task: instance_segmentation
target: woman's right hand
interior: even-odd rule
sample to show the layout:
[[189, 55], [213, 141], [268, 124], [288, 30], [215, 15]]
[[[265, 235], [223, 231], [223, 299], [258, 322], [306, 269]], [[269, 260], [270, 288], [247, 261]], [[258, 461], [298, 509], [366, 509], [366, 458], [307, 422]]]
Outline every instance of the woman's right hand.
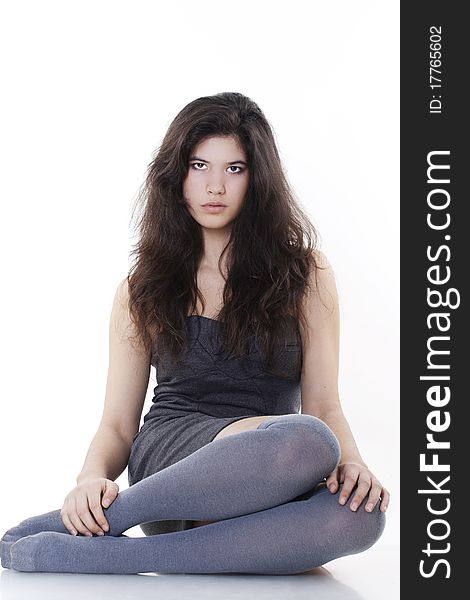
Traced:
[[[66, 496], [60, 515], [66, 529], [73, 535], [81, 534], [91, 536], [92, 534], [103, 535], [105, 531], [109, 531], [109, 527], [102, 508], [102, 502], [107, 509], [118, 495], [119, 487], [114, 481], [103, 477], [96, 477], [82, 481]], [[106, 499], [110, 502], [108, 504], [104, 503]]]

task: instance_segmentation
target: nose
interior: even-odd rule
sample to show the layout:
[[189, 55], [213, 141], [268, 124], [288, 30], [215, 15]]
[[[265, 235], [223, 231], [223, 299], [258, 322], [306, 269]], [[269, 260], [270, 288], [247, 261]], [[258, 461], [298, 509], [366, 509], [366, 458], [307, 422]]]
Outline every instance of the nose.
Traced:
[[207, 190], [209, 194], [221, 194], [223, 193], [225, 189], [223, 180], [222, 180], [216, 176], [207, 184]]
[[217, 188], [214, 186], [210, 186], [212, 187], [207, 188], [207, 190], [210, 195], [214, 195], [219, 196], [222, 194], [223, 194], [223, 189], [219, 187]]
[[208, 193], [211, 194], [222, 194], [224, 189], [222, 185], [209, 185], [207, 188]]

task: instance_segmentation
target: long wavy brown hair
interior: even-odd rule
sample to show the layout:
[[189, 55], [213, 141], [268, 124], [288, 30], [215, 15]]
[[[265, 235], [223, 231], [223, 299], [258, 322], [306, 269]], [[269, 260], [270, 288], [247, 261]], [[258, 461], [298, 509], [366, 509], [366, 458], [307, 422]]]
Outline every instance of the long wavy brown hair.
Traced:
[[183, 182], [189, 169], [189, 157], [198, 143], [210, 136], [233, 136], [245, 151], [248, 164], [249, 180], [247, 192], [240, 212], [232, 223], [230, 236], [218, 262], [227, 251], [228, 276], [224, 278], [223, 307], [218, 315], [222, 342], [233, 355], [241, 358], [248, 350], [248, 340], [251, 335], [258, 336], [265, 359], [265, 369], [277, 371], [274, 360], [276, 344], [283, 340], [287, 319], [294, 317], [307, 330], [303, 299], [316, 278], [317, 264], [314, 253], [317, 243], [317, 232], [295, 197], [283, 169], [271, 126], [258, 105], [251, 99], [240, 93], [226, 92], [195, 99], [185, 106], [172, 121], [147, 170], [146, 177], [137, 197], [138, 218], [137, 223], [138, 240], [131, 252], [135, 259], [127, 277], [129, 294], [129, 311], [140, 347], [150, 354], [167, 352], [176, 359], [187, 346], [185, 325], [187, 317], [195, 312], [198, 297], [204, 310], [204, 299], [197, 286], [197, 273], [204, 249], [201, 228], [188, 211], [183, 193]]

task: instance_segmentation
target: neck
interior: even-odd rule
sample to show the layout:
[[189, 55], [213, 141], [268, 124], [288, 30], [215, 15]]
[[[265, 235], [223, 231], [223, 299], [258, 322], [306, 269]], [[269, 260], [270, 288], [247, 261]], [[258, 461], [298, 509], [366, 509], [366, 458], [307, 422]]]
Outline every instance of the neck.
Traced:
[[[219, 269], [218, 262], [221, 255], [230, 238], [230, 232], [227, 228], [219, 229], [209, 229], [203, 228], [204, 253], [200, 263], [200, 267], [207, 270], [218, 271]], [[221, 266], [222, 272], [226, 273], [227, 260], [229, 251], [228, 247], [222, 259]]]

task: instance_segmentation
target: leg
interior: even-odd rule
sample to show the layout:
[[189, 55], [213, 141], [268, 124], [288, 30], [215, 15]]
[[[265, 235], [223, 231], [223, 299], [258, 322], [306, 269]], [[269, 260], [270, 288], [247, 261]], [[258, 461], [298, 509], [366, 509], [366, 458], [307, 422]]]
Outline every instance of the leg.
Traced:
[[290, 500], [313, 487], [334, 469], [339, 459], [339, 445], [332, 431], [321, 420], [309, 415], [287, 414], [264, 420], [255, 430], [245, 431], [216, 440], [176, 463], [122, 491], [108, 509], [104, 509], [110, 528], [108, 535], [115, 536], [135, 525], [153, 520], [184, 519], [221, 520], [265, 509]]
[[16, 526], [8, 530], [3, 536], [0, 541], [1, 551], [1, 564], [3, 568], [10, 568], [10, 546], [19, 539], [26, 536], [40, 532], [49, 531], [61, 533], [70, 535], [68, 531], [63, 524], [60, 514], [60, 509], [49, 512], [26, 519]]
[[[9, 530], [13, 532], [13, 534], [6, 532], [0, 541], [1, 559], [1, 566], [4, 568], [11, 568], [11, 562], [10, 549], [13, 544], [21, 538], [33, 535], [37, 533], [50, 532], [72, 535], [65, 528], [62, 523], [60, 515], [60, 510], [56, 510], [48, 513], [27, 519], [17, 526]], [[129, 536], [121, 534], [120, 538]]]
[[97, 537], [78, 537], [52, 532], [44, 532], [22, 538], [13, 544], [11, 551], [13, 569], [21, 571], [37, 571], [83, 573], [226, 573], [291, 574], [305, 572], [339, 557], [364, 551], [376, 542], [384, 529], [385, 517], [377, 505], [371, 513], [366, 513], [363, 502], [357, 512], [351, 511], [347, 503], [343, 506], [337, 501], [340, 491], [332, 495], [322, 482], [301, 497], [268, 509], [224, 520], [196, 529], [141, 538]]
[[232, 422], [219, 431], [212, 441], [225, 437], [229, 435], [233, 435], [245, 431], [256, 429], [264, 422], [272, 419], [281, 418], [286, 415], [262, 415], [260, 416], [248, 417]]
[[118, 535], [132, 526], [154, 520], [183, 519], [221, 520], [265, 509], [290, 500], [310, 489], [332, 471], [339, 461], [339, 445], [333, 433], [324, 422], [310, 415], [288, 414], [264, 419], [255, 430], [248, 430], [213, 441], [185, 458], [121, 492], [109, 509], [104, 510], [110, 526], [109, 535]]
[[[212, 442], [228, 435], [233, 435], [240, 432], [255, 429], [263, 422], [269, 419], [275, 418], [275, 415], [262, 415], [264, 416], [248, 417], [231, 423], [219, 431], [212, 441]], [[212, 523], [218, 521], [204, 520], [193, 520], [191, 523], [191, 527], [193, 528]]]
[[[60, 516], [60, 508], [52, 511], [25, 519], [18, 525], [8, 530], [3, 536], [0, 541], [1, 551], [1, 565], [5, 568], [10, 568], [10, 555], [9, 551], [12, 543], [23, 537], [45, 531], [50, 531], [69, 534], [68, 530], [65, 527]], [[276, 417], [272, 415], [263, 416], [249, 417], [232, 423], [225, 427], [215, 436], [214, 441], [223, 437], [251, 429], [254, 429], [263, 422]], [[196, 527], [214, 522], [210, 520], [201, 520], [197, 521], [193, 520], [191, 526]]]

